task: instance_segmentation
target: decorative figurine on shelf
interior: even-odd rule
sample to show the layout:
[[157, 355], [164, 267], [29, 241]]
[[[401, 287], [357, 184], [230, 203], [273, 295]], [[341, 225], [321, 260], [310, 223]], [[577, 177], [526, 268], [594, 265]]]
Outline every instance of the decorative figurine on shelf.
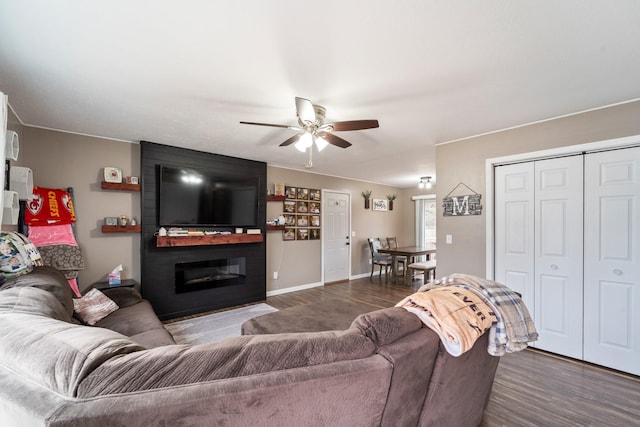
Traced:
[[136, 226], [137, 225], [137, 221], [135, 217], [133, 217], [130, 221], [130, 225], [132, 226]]
[[119, 221], [119, 225], [123, 227], [128, 225], [128, 218], [124, 215], [121, 215]]

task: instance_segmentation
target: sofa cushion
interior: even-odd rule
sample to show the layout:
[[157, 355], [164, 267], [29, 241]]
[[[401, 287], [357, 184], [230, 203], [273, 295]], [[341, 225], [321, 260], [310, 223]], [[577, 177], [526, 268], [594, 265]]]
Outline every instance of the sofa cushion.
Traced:
[[106, 329], [77, 325], [68, 322], [68, 315], [54, 295], [44, 290], [32, 287], [22, 287], [3, 290], [0, 294], [0, 365], [31, 381], [68, 397], [75, 396], [77, 387], [88, 374], [111, 358], [143, 349], [132, 341], [120, 334]]
[[143, 300], [140, 294], [137, 290], [132, 287], [118, 286], [105, 289], [101, 289], [101, 291], [118, 305], [121, 309], [130, 306], [137, 304]]
[[41, 289], [50, 293], [60, 302], [71, 318], [74, 308], [72, 298], [72, 291], [67, 280], [61, 272], [52, 267], [46, 266], [40, 266], [35, 268], [30, 273], [17, 277], [8, 280], [0, 287], [0, 291], [11, 288], [26, 287], [32, 287]]
[[378, 307], [362, 302], [350, 302], [338, 300], [334, 301], [326, 301], [319, 303], [309, 303], [262, 315], [245, 321], [241, 327], [242, 335], [250, 335], [301, 332], [314, 332], [334, 330], [346, 330], [360, 314], [374, 311], [380, 308]]
[[141, 300], [136, 304], [124, 306], [97, 322], [95, 326], [110, 329], [128, 337], [138, 344], [146, 348], [152, 348], [165, 345], [175, 344], [173, 337], [164, 327], [156, 315], [150, 303], [145, 300]]
[[423, 326], [422, 322], [414, 315], [401, 308], [394, 307], [363, 314], [354, 320], [352, 327], [359, 330], [368, 337], [379, 347], [389, 344], [422, 328]]
[[119, 308], [114, 302], [97, 289], [93, 288], [82, 297], [73, 300], [75, 313], [82, 321], [89, 325], [93, 325], [115, 311]]
[[71, 322], [71, 317], [66, 309], [54, 295], [46, 290], [35, 287], [16, 287], [0, 290], [0, 315], [8, 313], [19, 313], [31, 315], [44, 318], [49, 318], [60, 321], [67, 322]]
[[179, 345], [164, 346], [111, 359], [95, 369], [80, 385], [78, 392], [80, 397], [86, 398], [100, 395], [147, 390], [221, 379], [253, 375], [275, 371], [363, 358], [374, 354], [376, 348], [369, 339], [355, 329], [339, 332], [335, 331], [311, 333], [298, 333], [234, 337], [214, 343], [193, 346]]

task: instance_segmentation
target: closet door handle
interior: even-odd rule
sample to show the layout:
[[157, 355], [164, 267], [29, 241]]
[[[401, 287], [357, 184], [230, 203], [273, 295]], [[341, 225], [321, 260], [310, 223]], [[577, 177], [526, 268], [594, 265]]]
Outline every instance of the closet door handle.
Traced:
[[623, 275], [623, 271], [618, 269], [614, 269], [612, 273], [616, 275], [619, 276]]
[[553, 270], [557, 270], [558, 268], [558, 266], [554, 264], [551, 264], [550, 268]]

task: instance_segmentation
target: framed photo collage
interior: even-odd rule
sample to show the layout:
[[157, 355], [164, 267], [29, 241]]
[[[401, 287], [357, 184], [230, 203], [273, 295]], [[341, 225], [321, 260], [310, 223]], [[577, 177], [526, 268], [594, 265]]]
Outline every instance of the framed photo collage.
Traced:
[[286, 199], [283, 203], [283, 215], [285, 219], [285, 229], [283, 233], [283, 240], [287, 241], [296, 240], [320, 240], [320, 234], [321, 190], [315, 189], [285, 186], [285, 195]]

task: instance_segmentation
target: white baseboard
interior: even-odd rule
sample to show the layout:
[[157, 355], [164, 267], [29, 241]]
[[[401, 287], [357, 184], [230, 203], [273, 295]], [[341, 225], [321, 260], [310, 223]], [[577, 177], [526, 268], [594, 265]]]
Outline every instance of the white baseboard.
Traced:
[[350, 280], [353, 280], [362, 278], [366, 278], [370, 277], [370, 272], [366, 273], [364, 273], [356, 275], [354, 275], [350, 276]]
[[273, 290], [266, 293], [267, 297], [279, 295], [297, 291], [304, 290], [324, 286], [323, 282], [318, 282], [314, 283], [297, 286], [281, 289]]

